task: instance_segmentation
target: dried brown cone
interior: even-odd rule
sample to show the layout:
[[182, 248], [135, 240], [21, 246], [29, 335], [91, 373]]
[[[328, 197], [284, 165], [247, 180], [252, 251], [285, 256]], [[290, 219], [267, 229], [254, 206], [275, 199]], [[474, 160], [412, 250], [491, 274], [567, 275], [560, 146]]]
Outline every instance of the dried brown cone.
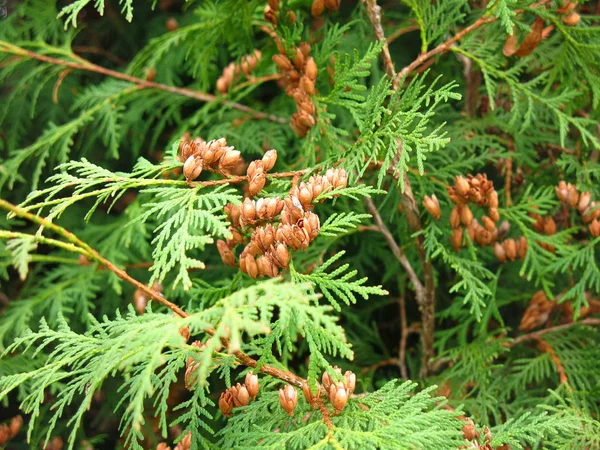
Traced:
[[273, 149], [271, 149], [264, 154], [262, 159], [261, 161], [265, 172], [267, 172], [271, 170], [274, 166], [277, 160], [277, 151]]
[[523, 236], [521, 236], [517, 242], [517, 252], [520, 260], [524, 260], [526, 256], [528, 248], [528, 246], [527, 239]]
[[259, 257], [256, 261], [259, 276], [264, 276], [272, 278], [276, 277], [279, 273], [279, 269], [273, 260], [272, 256], [270, 254], [266, 254]]
[[188, 432], [185, 436], [176, 446], [174, 450], [190, 450], [192, 446], [192, 436], [191, 432]]
[[459, 212], [461, 221], [463, 225], [467, 227], [472, 223], [473, 219], [473, 214], [469, 207], [467, 205], [463, 205], [459, 207]]
[[592, 196], [590, 192], [583, 192], [580, 194], [579, 201], [577, 206], [578, 212], [583, 213], [591, 203]]
[[455, 177], [454, 190], [454, 191], [458, 196], [462, 197], [466, 197], [468, 194], [470, 189], [469, 182], [462, 176], [459, 175]]
[[308, 403], [312, 409], [317, 408], [318, 404], [321, 394], [321, 388], [319, 384], [320, 383], [316, 383], [316, 392], [314, 393], [312, 392], [308, 382], [305, 382], [302, 387], [303, 393]]
[[279, 242], [273, 247], [270, 250], [271, 257], [273, 261], [279, 268], [283, 269], [287, 269], [291, 258], [290, 254], [287, 247], [284, 243]]
[[43, 450], [62, 450], [63, 446], [63, 441], [62, 437], [58, 436], [56, 436], [50, 440], [46, 445]]
[[589, 225], [588, 227], [590, 232], [594, 238], [596, 238], [600, 236], [600, 222], [596, 219], [594, 219]]
[[494, 253], [497, 258], [503, 263], [507, 261], [506, 250], [505, 252], [504, 246], [497, 242], [494, 245]]
[[314, 18], [319, 17], [323, 12], [325, 8], [325, 4], [324, 0], [313, 0], [313, 2], [311, 6], [311, 13]]
[[440, 218], [441, 212], [439, 202], [435, 194], [432, 194], [432, 196], [425, 196], [424, 198], [423, 205], [428, 212], [433, 216], [436, 221]]
[[324, 2], [327, 9], [334, 12], [339, 10], [341, 0], [325, 0]]
[[525, 311], [518, 329], [525, 332], [543, 326], [548, 320], [552, 311], [556, 308], [556, 303], [549, 300], [543, 290], [539, 290], [533, 295], [528, 306]]
[[454, 228], [452, 232], [451, 238], [450, 240], [451, 244], [455, 251], [459, 252], [461, 250], [463, 238], [463, 229], [461, 228]]
[[257, 395], [259, 391], [259, 383], [258, 376], [251, 372], [247, 372], [245, 379], [245, 386], [252, 400], [255, 400]]
[[579, 14], [575, 12], [573, 12], [568, 15], [561, 20], [567, 25], [570, 26], [574, 26], [578, 24], [581, 18]]
[[226, 242], [222, 240], [217, 240], [217, 248], [221, 257], [222, 261], [227, 265], [233, 267], [236, 265], [236, 260], [235, 256]]
[[256, 222], [257, 218], [256, 203], [248, 198], [246, 198], [240, 207], [240, 211], [239, 220], [240, 226], [244, 227], [244, 226], [253, 224]]
[[240, 385], [242, 384], [238, 383], [236, 385], [231, 387], [230, 390], [232, 394], [232, 398], [234, 407], [239, 407], [248, 405], [250, 400], [250, 396], [248, 391], [245, 385]]
[[335, 410], [335, 413], [338, 414], [343, 410], [348, 400], [349, 395], [346, 389], [342, 383], [334, 383], [330, 385], [329, 394], [329, 398], [331, 403]]
[[201, 157], [197, 156], [189, 156], [185, 162], [183, 168], [183, 173], [187, 181], [192, 181], [199, 177], [204, 167], [204, 163]]
[[463, 433], [463, 438], [467, 440], [471, 441], [476, 438], [478, 433], [477, 433], [475, 425], [472, 419], [462, 416], [458, 418], [465, 422], [463, 425], [462, 429]]
[[517, 246], [515, 240], [511, 238], [504, 241], [502, 245], [506, 253], [506, 257], [512, 261], [516, 259], [518, 254], [517, 250]]
[[233, 227], [236, 228], [240, 227], [240, 219], [241, 211], [240, 206], [235, 205], [231, 204], [227, 204], [224, 208], [225, 213], [227, 214]]
[[224, 392], [220, 396], [218, 404], [219, 404], [219, 408], [225, 417], [231, 417], [231, 413], [233, 409], [234, 405], [233, 394], [229, 389]]
[[459, 206], [455, 206], [452, 210], [451, 212], [450, 219], [450, 224], [452, 228], [456, 228], [460, 227], [461, 221], [459, 210]]
[[295, 389], [291, 385], [287, 384], [285, 387], [279, 390], [279, 397], [280, 403], [283, 409], [287, 412], [289, 416], [292, 416], [297, 403], [297, 393]]

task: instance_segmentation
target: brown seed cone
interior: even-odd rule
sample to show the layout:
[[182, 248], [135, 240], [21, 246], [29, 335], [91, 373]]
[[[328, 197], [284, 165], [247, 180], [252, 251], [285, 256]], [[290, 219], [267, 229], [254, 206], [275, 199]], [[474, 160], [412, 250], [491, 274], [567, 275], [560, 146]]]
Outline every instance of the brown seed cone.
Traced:
[[234, 405], [234, 401], [232, 392], [228, 389], [220, 395], [219, 402], [219, 408], [225, 417], [231, 417], [231, 413], [233, 409]]
[[289, 416], [292, 416], [297, 403], [297, 393], [295, 389], [291, 385], [287, 384], [284, 388], [279, 390], [279, 397], [280, 403], [283, 409], [287, 412]]
[[460, 221], [461, 223], [460, 216], [458, 206], [456, 206], [452, 209], [450, 217], [450, 224], [452, 228], [456, 228], [460, 227]]
[[578, 211], [581, 213], [586, 210], [586, 209], [590, 204], [592, 196], [590, 192], [583, 192], [580, 194], [579, 201], [577, 207]]
[[259, 274], [272, 278], [276, 277], [279, 273], [279, 269], [277, 265], [276, 265], [274, 261], [271, 253], [268, 253], [262, 256], [257, 259], [257, 263], [259, 270]]
[[528, 249], [528, 244], [526, 238], [522, 235], [517, 242], [517, 252], [520, 260], [524, 260]]
[[272, 58], [275, 63], [282, 72], [286, 72], [291, 71], [293, 67], [291, 61], [283, 54], [277, 54], [272, 57]]
[[562, 3], [564, 5], [557, 9], [557, 13], [564, 14], [569, 13], [574, 10], [577, 6], [577, 1], [567, 1]]
[[320, 231], [320, 222], [319, 217], [315, 214], [309, 211], [307, 211], [304, 216], [304, 220], [303, 220], [302, 224], [308, 233], [309, 238], [311, 242], [317, 237]]
[[333, 384], [330, 386], [329, 397], [330, 401], [335, 409], [336, 415], [343, 410], [348, 400], [349, 394], [341, 383], [339, 384]]
[[232, 235], [232, 238], [228, 239], [226, 242], [228, 247], [231, 249], [237, 245], [244, 243], [244, 239], [242, 235], [237, 229], [230, 227], [229, 226], [229, 230]]
[[490, 207], [488, 211], [489, 216], [494, 222], [498, 222], [500, 220], [500, 216], [497, 208], [494, 208]]
[[487, 196], [489, 208], [498, 208], [499, 206], [498, 196], [497, 191], [493, 190], [490, 190], [487, 194]]
[[341, 0], [324, 0], [325, 6], [331, 11], [338, 11], [340, 4]]
[[227, 204], [224, 208], [225, 213], [227, 214], [230, 220], [233, 227], [238, 228], [240, 225], [240, 219], [241, 211], [240, 207], [232, 204]]
[[467, 227], [471, 224], [473, 220], [473, 216], [472, 212], [468, 206], [466, 205], [462, 205], [459, 212], [462, 224]]
[[271, 149], [265, 153], [261, 161], [265, 172], [267, 172], [271, 170], [274, 166], [276, 162], [277, 158], [277, 151], [273, 149]]
[[559, 186], [555, 187], [555, 191], [559, 200], [565, 203], [567, 203], [568, 195], [567, 184], [563, 181], [561, 180], [558, 185]]
[[588, 227], [590, 232], [594, 238], [597, 238], [600, 234], [600, 222], [596, 219], [594, 219], [589, 225]]
[[256, 160], [251, 162], [248, 166], [246, 176], [247, 174], [248, 179], [252, 179], [256, 174], [260, 173], [264, 173], [265, 171], [263, 162], [260, 160]]
[[287, 269], [291, 257], [286, 245], [280, 242], [275, 244], [270, 250], [271, 255], [274, 262], [279, 268], [283, 269]]
[[232, 398], [234, 407], [239, 407], [248, 405], [250, 400], [250, 396], [247, 388], [239, 383], [238, 383], [230, 388], [232, 394]]
[[266, 183], [266, 176], [264, 172], [258, 172], [250, 179], [249, 184], [249, 192], [250, 196], [254, 196], [258, 194], [262, 190]]
[[456, 194], [461, 197], [467, 197], [465, 196], [469, 193], [470, 185], [469, 187], [469, 182], [463, 177], [459, 175], [455, 177], [454, 189]]
[[196, 156], [189, 156], [185, 162], [183, 168], [183, 173], [187, 181], [192, 181], [196, 179], [201, 173], [203, 169], [203, 161], [200, 157]]
[[503, 263], [507, 261], [507, 259], [506, 252], [504, 248], [500, 243], [496, 242], [494, 245], [494, 252], [496, 257]]
[[[8, 426], [9, 433], [10, 435], [10, 439], [12, 439], [16, 436], [17, 436], [21, 429], [23, 424], [23, 419], [21, 415], [16, 415], [18, 416], [13, 417], [10, 422]], [[1, 445], [1, 440], [0, 443]]]
[[314, 18], [319, 17], [323, 12], [325, 8], [325, 5], [324, 0], [313, 0], [313, 2], [311, 6], [311, 13]]
[[266, 218], [267, 216], [267, 205], [266, 200], [268, 199], [261, 198], [256, 200], [255, 201], [255, 206], [256, 212], [258, 219], [262, 220]]
[[533, 228], [537, 231], [541, 233], [543, 231], [544, 227], [544, 220], [542, 216], [538, 214], [534, 213], [529, 214], [531, 218], [535, 219], [535, 221], [532, 225]]
[[519, 330], [524, 331], [528, 331], [543, 326], [548, 320], [552, 311], [556, 308], [556, 303], [549, 300], [543, 290], [539, 290], [533, 295], [519, 325]]
[[316, 392], [313, 394], [308, 383], [304, 383], [302, 387], [303, 393], [308, 403], [313, 409], [318, 406], [318, 402], [320, 398], [321, 392], [321, 388], [319, 384], [320, 383], [316, 383]]
[[287, 211], [288, 216], [290, 220], [289, 224], [295, 224], [298, 220], [302, 218], [304, 214], [304, 209], [298, 197], [293, 195], [290, 195], [284, 200], [285, 204], [283, 211]]
[[592, 201], [588, 207], [586, 208], [582, 214], [582, 218], [585, 223], [588, 223], [595, 219], [598, 219], [600, 216], [600, 208], [597, 207], [597, 202], [593, 201]]
[[305, 66], [304, 71], [307, 77], [314, 82], [316, 79], [318, 74], [318, 70], [315, 62], [313, 57], [308, 57]]
[[179, 145], [178, 161], [186, 163], [185, 162], [188, 158], [194, 154], [196, 148], [194, 143], [187, 142], [182, 140]]
[[344, 386], [347, 391], [348, 397], [351, 397], [355, 389], [356, 383], [356, 375], [351, 371], [346, 371], [344, 374]]
[[556, 234], [557, 228], [556, 229], [556, 224], [553, 218], [551, 217], [546, 217], [544, 220], [544, 226], [543, 230], [546, 235], [552, 235]]
[[302, 71], [304, 67], [305, 63], [305, 57], [300, 48], [296, 48], [294, 57], [292, 58], [292, 62], [295, 67], [300, 71]]
[[247, 372], [245, 379], [245, 383], [244, 383], [248, 393], [254, 401], [259, 391], [259, 383], [258, 376], [251, 372]]
[[491, 218], [487, 216], [483, 216], [482, 219], [482, 223], [486, 230], [492, 232], [496, 231], [496, 227], [495, 223]]
[[171, 447], [166, 444], [167, 443], [162, 442], [157, 445], [156, 450], [171, 450]]
[[257, 278], [259, 274], [258, 267], [253, 255], [247, 254], [240, 258], [240, 270], [246, 273], [250, 276], [255, 279]]
[[246, 198], [240, 207], [240, 217], [239, 221], [241, 226], [246, 226], [246, 225], [255, 223], [257, 217], [256, 206], [255, 202], [247, 198]]
[[305, 59], [306, 59], [310, 56], [311, 48], [310, 44], [308, 42], [304, 41], [302, 42], [300, 42], [299, 47], [298, 47], [302, 53]]
[[301, 77], [299, 87], [310, 96], [315, 95], [316, 92], [314, 83], [307, 75]]
[[218, 165], [220, 169], [230, 169], [236, 166], [241, 160], [241, 152], [237, 150], [233, 150], [233, 147], [229, 147], [224, 153], [222, 157], [218, 160]]
[[496, 233], [488, 231], [488, 230], [480, 226], [476, 230], [475, 236], [475, 240], [479, 245], [483, 246], [487, 246], [494, 242], [495, 236]]
[[265, 199], [266, 208], [267, 212], [267, 218], [273, 218], [277, 215], [281, 213], [282, 210], [285, 205], [284, 201], [278, 197], [273, 198]]
[[347, 185], [347, 172], [343, 169], [328, 169], [325, 176], [334, 188], [338, 189], [339, 188], [345, 188]]
[[452, 235], [450, 240], [451, 244], [455, 251], [459, 252], [461, 250], [463, 237], [463, 229], [461, 228], [454, 228], [452, 232]]
[[463, 438], [470, 441], [476, 438], [477, 434], [476, 429], [474, 422], [469, 418], [460, 416], [462, 417], [459, 418], [465, 422], [465, 423], [462, 428], [463, 434]]
[[424, 197], [423, 205], [428, 212], [433, 216], [436, 221], [440, 218], [441, 212], [439, 202], [434, 193], [431, 197], [427, 196]]
[[276, 229], [270, 224], [268, 224], [263, 227], [257, 227], [255, 231], [252, 235], [251, 239], [258, 247], [261, 253], [267, 252], [271, 246], [275, 244]]
[[192, 436], [191, 432], [188, 432], [185, 436], [176, 446], [174, 450], [191, 450], [192, 444]]
[[300, 202], [304, 209], [306, 209], [310, 207], [314, 199], [314, 195], [312, 185], [307, 183], [301, 183], [299, 187], [295, 191], [297, 192], [297, 196]]
[[573, 208], [577, 207], [579, 200], [579, 194], [576, 188], [573, 186], [569, 184], [569, 187], [567, 195], [567, 202], [569, 206]]
[[478, 223], [477, 219], [474, 219], [470, 226], [466, 228], [467, 233], [470, 241], [474, 243], [477, 240], [475, 239], [477, 231], [480, 227], [479, 223]]
[[222, 260], [226, 265], [233, 267], [236, 265], [236, 260], [235, 256], [225, 241], [221, 240], [217, 240], [217, 247]]
[[63, 446], [63, 441], [62, 437], [58, 436], [56, 436], [50, 440], [46, 445], [43, 450], [62, 450]]
[[514, 239], [510, 238], [511, 239], [508, 239], [503, 242], [503, 246], [506, 253], [507, 258], [513, 261], [516, 259], [517, 255], [517, 248], [516, 243]]
[[561, 20], [567, 25], [570, 26], [574, 26], [578, 24], [580, 20], [580, 16], [577, 12], [573, 12], [568, 15]]
[[282, 224], [277, 228], [276, 235], [276, 240], [285, 244], [293, 250], [297, 250], [300, 246], [295, 245], [295, 241], [294, 234], [292, 229], [292, 225], [288, 224]]
[[231, 80], [223, 76], [222, 76], [217, 80], [216, 87], [217, 91], [222, 94], [226, 94], [229, 91]]
[[266, 21], [274, 25], [275, 27], [277, 24], [277, 15], [276, 11], [267, 4], [265, 7], [263, 14]]

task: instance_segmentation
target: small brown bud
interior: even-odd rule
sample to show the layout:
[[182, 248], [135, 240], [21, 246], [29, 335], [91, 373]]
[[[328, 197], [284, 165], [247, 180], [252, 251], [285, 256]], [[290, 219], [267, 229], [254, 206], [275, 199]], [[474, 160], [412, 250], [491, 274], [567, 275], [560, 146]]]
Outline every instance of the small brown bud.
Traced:
[[249, 195], [254, 196], [262, 190], [266, 183], [266, 176], [264, 172], [259, 172], [254, 175], [250, 180], [249, 185]]
[[153, 67], [146, 69], [146, 73], [145, 77], [146, 81], [150, 81], [150, 82], [154, 81], [157, 72], [155, 68]]
[[320, 231], [320, 222], [319, 217], [315, 214], [309, 211], [305, 213], [303, 224], [303, 227], [307, 230], [309, 237], [310, 241], [314, 240], [318, 235]]
[[559, 200], [565, 203], [567, 203], [568, 193], [567, 186], [565, 182], [561, 180], [558, 185], [559, 186], [555, 187], [555, 191]]
[[275, 245], [271, 250], [273, 260], [277, 266], [283, 269], [287, 269], [291, 257], [287, 248], [286, 245], [280, 242]]
[[313, 0], [313, 2], [311, 8], [311, 13], [314, 18], [318, 17], [323, 13], [325, 6], [324, 0]]
[[464, 197], [469, 193], [470, 185], [469, 187], [469, 182], [463, 177], [459, 175], [455, 177], [455, 192], [460, 196]]
[[312, 203], [314, 196], [312, 188], [312, 185], [306, 183], [302, 183], [298, 189], [298, 197], [300, 202], [305, 209], [309, 208]]
[[299, 87], [305, 92], [309, 95], [311, 96], [315, 94], [316, 93], [315, 88], [314, 82], [307, 76], [306, 75], [301, 77]]
[[256, 199], [255, 207], [257, 215], [258, 218], [262, 220], [263, 218], [264, 220], [267, 216], [267, 206], [266, 199], [262, 198], [261, 198], [257, 200]]
[[517, 250], [519, 257], [520, 260], [524, 260], [528, 249], [528, 244], [526, 238], [522, 235], [517, 242]]
[[240, 261], [240, 269], [245, 272], [250, 276], [255, 279], [257, 278], [259, 273], [258, 268], [256, 261], [252, 255], [246, 254]]
[[461, 228], [454, 228], [452, 232], [452, 235], [450, 241], [452, 246], [455, 250], [455, 251], [459, 252], [462, 246], [463, 236], [463, 229]]
[[11, 439], [18, 435], [22, 427], [23, 423], [23, 419], [21, 415], [16, 415], [18, 416], [13, 417], [10, 422], [8, 428], [9, 426], [9, 431]]
[[277, 11], [279, 8], [280, 0], [268, 0], [268, 5], [275, 11]]
[[586, 210], [586, 209], [589, 205], [591, 201], [592, 196], [590, 192], [584, 192], [580, 194], [579, 201], [577, 207], [577, 208], [580, 213]]
[[241, 211], [240, 207], [232, 204], [227, 204], [224, 208], [225, 213], [227, 214], [231, 222], [232, 226], [236, 228], [240, 226], [240, 217]]
[[507, 258], [513, 261], [516, 259], [517, 255], [517, 248], [516, 243], [514, 239], [510, 238], [511, 239], [508, 239], [503, 242], [503, 246], [506, 253]]
[[346, 388], [348, 395], [348, 397], [351, 397], [355, 389], [356, 383], [356, 375], [351, 371], [346, 371], [344, 374], [344, 387]]
[[434, 193], [431, 197], [427, 196], [424, 197], [423, 205], [428, 212], [433, 216], [435, 220], [439, 219], [441, 214], [439, 202], [435, 194]]
[[306, 62], [305, 69], [305, 73], [308, 78], [312, 81], [316, 81], [318, 70], [315, 62], [313, 57], [309, 57]]
[[329, 398], [335, 410], [336, 414], [343, 410], [348, 400], [349, 395], [347, 391], [342, 384], [335, 384], [335, 383], [330, 386], [329, 394]]
[[230, 227], [229, 227], [228, 231], [232, 234], [232, 238], [228, 239], [226, 242], [230, 249], [231, 249], [237, 245], [244, 243], [244, 239], [242, 235], [237, 229]]
[[279, 273], [278, 268], [275, 264], [272, 258], [271, 259], [268, 255], [264, 255], [259, 257], [256, 261], [257, 266], [259, 275], [266, 276], [270, 278], [276, 277]]
[[216, 87], [217, 91], [222, 94], [226, 94], [229, 90], [230, 86], [230, 84], [229, 80], [223, 77], [221, 77], [217, 80]]
[[300, 48], [296, 48], [295, 55], [293, 59], [292, 58], [292, 62], [294, 65], [298, 70], [302, 70], [304, 66], [305, 62], [305, 58]]
[[494, 222], [498, 222], [500, 220], [500, 216], [497, 208], [490, 207], [488, 211], [489, 216]]
[[544, 220], [544, 226], [543, 230], [546, 235], [552, 235], [556, 234], [557, 228], [556, 229], [556, 224], [553, 218], [551, 217], [546, 217]]
[[584, 222], [587, 223], [591, 222], [591, 221], [600, 217], [600, 208], [597, 207], [597, 203], [593, 200], [588, 207], [583, 211], [582, 216]]
[[276, 229], [270, 224], [265, 225], [267, 226], [255, 228], [256, 229], [252, 236], [252, 242], [256, 243], [261, 252], [261, 253], [265, 253], [275, 242]]
[[593, 237], [596, 238], [600, 235], [600, 222], [596, 219], [594, 219], [589, 225], [589, 230]]
[[156, 450], [171, 450], [171, 447], [166, 444], [167, 443], [162, 442], [157, 445]]
[[172, 17], [168, 18], [165, 25], [166, 25], [166, 29], [171, 32], [176, 30], [177, 28], [178, 30], [178, 23], [176, 19]]
[[264, 154], [264, 155], [262, 159], [263, 166], [265, 171], [267, 172], [273, 168], [276, 162], [277, 158], [277, 151], [273, 149], [268, 151]]
[[218, 404], [221, 411], [225, 417], [231, 417], [231, 413], [233, 409], [234, 403], [232, 392], [228, 389], [220, 395]]
[[265, 200], [267, 211], [267, 217], [274, 218], [277, 214], [281, 213], [282, 210], [285, 204], [279, 197], [274, 198], [270, 198]]
[[474, 422], [469, 418], [465, 417], [461, 417], [461, 418], [465, 423], [462, 428], [463, 434], [464, 439], [471, 441], [471, 440], [475, 439], [477, 434], [476, 432], [476, 428]]
[[264, 173], [264, 171], [265, 171], [263, 162], [260, 160], [256, 160], [251, 162], [248, 166], [247, 171], [247, 175], [249, 179], [252, 179], [256, 174], [260, 173]]
[[331, 11], [338, 11], [340, 4], [341, 0], [324, 0], [325, 6]]
[[276, 10], [274, 10], [271, 6], [267, 4], [265, 7], [264, 12], [264, 16], [266, 21], [276, 26], [277, 24], [277, 17]]
[[232, 395], [233, 403], [234, 407], [239, 407], [248, 405], [250, 400], [250, 396], [248, 391], [245, 386], [239, 383], [230, 388]]
[[288, 57], [282, 54], [275, 54], [272, 59], [275, 63], [282, 72], [287, 72], [293, 69], [291, 62]]
[[493, 190], [492, 190], [488, 192], [487, 196], [488, 200], [488, 204], [490, 208], [497, 208], [499, 207], [498, 196], [497, 191]]
[[578, 24], [580, 20], [580, 16], [577, 12], [573, 12], [568, 15], [561, 20], [567, 25], [570, 26], [574, 26]]
[[219, 167], [223, 169], [229, 169], [236, 166], [241, 160], [241, 155], [240, 151], [236, 150], [227, 150], [219, 160]]
[[579, 199], [579, 194], [576, 188], [573, 186], [569, 184], [568, 192], [567, 197], [567, 203], [568, 203], [570, 207], [574, 208], [578, 205]]
[[470, 209], [467, 205], [462, 205], [460, 208], [460, 215], [461, 221], [463, 225], [468, 227], [472, 222], [473, 220], [473, 215]]
[[252, 224], [255, 222], [256, 214], [255, 202], [247, 198], [246, 198], [241, 206], [240, 223], [247, 224]]
[[491, 232], [493, 232], [496, 230], [496, 226], [494, 221], [489, 217], [487, 216], [483, 216], [482, 219], [483, 227], [484, 225], [485, 229]]
[[235, 256], [225, 241], [221, 240], [217, 240], [217, 247], [222, 260], [226, 265], [233, 267], [235, 266]]
[[250, 372], [246, 374], [245, 381], [245, 385], [248, 393], [252, 399], [254, 401], [259, 391], [259, 381], [257, 375], [256, 375], [251, 372]]
[[[329, 373], [327, 371], [323, 373], [322, 378], [322, 386], [324, 387], [326, 395], [328, 395], [329, 397], [330, 388], [333, 383], [333, 381]], [[334, 365], [333, 369], [335, 373], [341, 374], [341, 370], [339, 367], [335, 366]]]
[[460, 225], [460, 215], [459, 211], [458, 206], [456, 206], [452, 209], [450, 217], [450, 224], [452, 228], [458, 228]]
[[200, 157], [196, 156], [189, 156], [185, 162], [183, 168], [183, 173], [187, 181], [191, 181], [196, 179], [201, 173], [203, 169], [203, 161]]
[[312, 408], [316, 408], [321, 394], [321, 390], [320, 385], [316, 382], [317, 388], [316, 393], [313, 394], [313, 393], [310, 388], [309, 383], [304, 383], [302, 387], [303, 393], [307, 401]]
[[292, 416], [297, 403], [297, 393], [295, 389], [291, 385], [287, 384], [284, 388], [279, 390], [279, 397], [280, 403], [283, 409], [287, 412], [289, 416]]
[[507, 259], [506, 252], [504, 248], [500, 243], [496, 242], [494, 245], [494, 252], [496, 256], [500, 261], [504, 263]]

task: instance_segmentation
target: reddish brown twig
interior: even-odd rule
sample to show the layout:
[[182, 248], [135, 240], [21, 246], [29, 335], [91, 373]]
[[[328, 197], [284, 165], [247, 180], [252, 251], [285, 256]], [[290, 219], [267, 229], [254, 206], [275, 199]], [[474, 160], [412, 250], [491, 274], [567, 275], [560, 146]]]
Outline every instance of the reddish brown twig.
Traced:
[[39, 54], [8, 43], [4, 41], [0, 41], [0, 51], [30, 58], [60, 66], [68, 67], [72, 69], [81, 70], [92, 72], [134, 83], [141, 89], [148, 88], [157, 89], [201, 101], [206, 102], [213, 102], [217, 101], [232, 108], [249, 114], [256, 119], [264, 119], [280, 123], [287, 123], [286, 119], [255, 110], [253, 108], [203, 92], [186, 88], [180, 88], [166, 85], [146, 80], [108, 69], [97, 65], [78, 57], [79, 63], [55, 58]]
[[557, 371], [559, 375], [560, 384], [564, 384], [568, 383], [568, 379], [565, 372], [564, 367], [561, 362], [558, 356], [554, 350], [551, 345], [550, 345], [544, 340], [538, 336], [534, 338], [539, 342], [540, 346], [540, 350], [549, 354], [556, 367]]
[[519, 344], [526, 341], [536, 339], [548, 333], [554, 332], [566, 329], [574, 326], [583, 325], [600, 325], [600, 319], [592, 318], [588, 318], [580, 321], [564, 324], [530, 333], [519, 336], [509, 343], [507, 345], [511, 347]]

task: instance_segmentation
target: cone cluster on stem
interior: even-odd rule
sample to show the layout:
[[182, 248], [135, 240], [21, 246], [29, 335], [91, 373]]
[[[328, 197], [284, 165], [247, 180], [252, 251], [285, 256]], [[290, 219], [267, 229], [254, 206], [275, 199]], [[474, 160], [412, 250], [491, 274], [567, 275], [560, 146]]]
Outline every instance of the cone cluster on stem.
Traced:
[[[488, 246], [494, 244], [498, 237], [498, 229], [496, 225], [500, 218], [498, 210], [498, 195], [492, 183], [485, 174], [479, 174], [475, 176], [469, 175], [465, 176], [455, 176], [454, 185], [447, 187], [448, 196], [455, 205], [450, 216], [450, 223], [453, 229], [451, 237], [451, 244], [456, 251], [461, 251], [465, 230], [472, 242], [482, 246]], [[480, 225], [479, 220], [475, 219], [469, 206], [470, 202], [482, 207], [487, 206], [489, 214], [482, 216]], [[426, 196], [425, 207], [436, 217], [434, 213], [439, 214], [439, 204], [432, 198], [428, 201]]]
[[[309, 180], [292, 187], [287, 198], [262, 198], [254, 200], [246, 198], [240, 206], [229, 204], [224, 209], [231, 222], [230, 230], [232, 237], [226, 241], [221, 240], [217, 241], [217, 248], [224, 263], [232, 267], [238, 264], [241, 270], [253, 278], [277, 276], [281, 270], [287, 269], [291, 258], [290, 251], [305, 250], [320, 232], [320, 219], [312, 210], [319, 196], [338, 188], [344, 188], [347, 184], [347, 173], [342, 169], [328, 169], [325, 175], [311, 176]], [[237, 260], [234, 252], [235, 246], [247, 243]], [[248, 170], [250, 176], [251, 163]], [[276, 158], [275, 152], [272, 159]]]
[[200, 138], [196, 138], [191, 141], [182, 139], [179, 145], [179, 149], [178, 160], [184, 163], [183, 170], [184, 175], [187, 181], [190, 182], [198, 178], [204, 169], [217, 172], [224, 174], [229, 174], [238, 166], [243, 163], [240, 152], [227, 144], [225, 137], [207, 142]]
[[588, 224], [588, 228], [591, 235], [595, 238], [600, 236], [600, 204], [592, 200], [592, 194], [589, 192], [583, 192], [579, 193], [577, 189], [573, 184], [560, 181], [558, 185], [555, 189], [557, 196], [562, 203], [578, 211], [584, 223]]
[[224, 416], [231, 417], [234, 406], [235, 407], [247, 406], [251, 400], [255, 400], [259, 390], [259, 383], [257, 375], [250, 372], [246, 375], [244, 384], [237, 383], [236, 385], [229, 388], [220, 395], [218, 404], [220, 409]]
[[226, 66], [221, 76], [217, 81], [216, 86], [218, 92], [225, 94], [229, 91], [233, 82], [238, 80], [243, 74], [246, 78], [250, 78], [252, 73], [261, 59], [262, 55], [259, 50], [254, 50], [254, 52], [248, 55], [242, 57], [239, 63], [233, 62]]
[[[275, 27], [281, 19], [281, 14], [279, 8], [280, 0], [268, 0], [266, 7], [265, 5], [264, 14], [265, 20], [270, 23]], [[296, 20], [296, 15], [294, 11], [288, 9], [286, 16], [288, 23], [293, 24]]]
[[[191, 432], [188, 432], [182, 440], [175, 446], [174, 450], [190, 450], [192, 447], [192, 436]], [[156, 450], [171, 450], [171, 447], [169, 446], [165, 443], [161, 443], [157, 446]]]
[[[322, 376], [322, 384], [325, 394], [334, 408], [335, 414], [339, 414], [344, 408], [348, 400], [354, 392], [356, 384], [356, 375], [350, 371], [346, 371], [343, 375], [342, 381], [338, 381], [331, 377], [328, 372], [324, 372]], [[336, 373], [341, 375], [341, 370], [338, 366], [333, 368]]]

